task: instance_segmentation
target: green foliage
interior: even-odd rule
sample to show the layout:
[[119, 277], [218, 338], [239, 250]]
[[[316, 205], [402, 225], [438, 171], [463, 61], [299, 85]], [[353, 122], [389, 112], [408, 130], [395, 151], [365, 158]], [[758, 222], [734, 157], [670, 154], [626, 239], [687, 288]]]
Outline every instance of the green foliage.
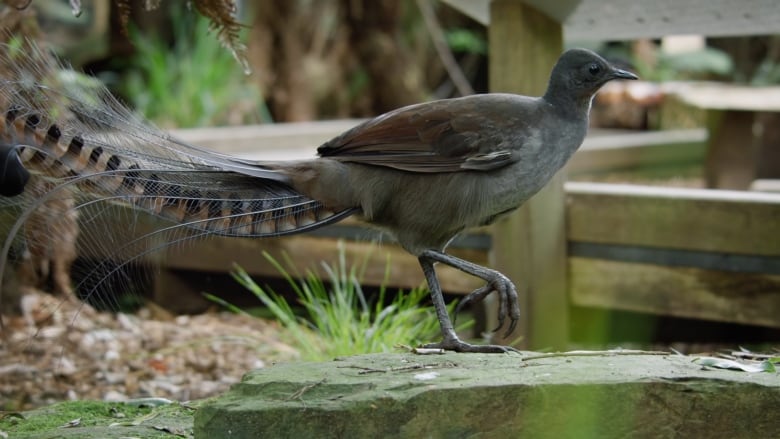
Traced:
[[712, 76], [727, 77], [734, 71], [733, 61], [727, 54], [717, 49], [707, 47], [697, 51], [675, 54], [659, 53], [657, 65], [650, 67], [638, 61], [635, 65], [639, 76], [644, 80], [661, 82], [665, 81], [699, 79], [708, 79]]
[[764, 86], [780, 84], [780, 63], [765, 59], [759, 66], [750, 81], [751, 85], [758, 86]]
[[449, 46], [453, 52], [461, 52], [481, 54], [483, 55], [487, 54], [487, 42], [482, 35], [472, 30], [461, 28], [455, 28], [446, 31], [446, 39]]
[[175, 42], [171, 48], [158, 38], [133, 31], [131, 37], [138, 53], [130, 61], [135, 69], [128, 72], [119, 85], [122, 92], [143, 116], [165, 127], [187, 127], [231, 125], [272, 121], [258, 87], [251, 83], [251, 77], [245, 74], [241, 66], [233, 57], [230, 51], [222, 46], [213, 32], [209, 32], [209, 24], [207, 20], [199, 16], [174, 12], [172, 16], [173, 31]]
[[[237, 268], [234, 273], [235, 279], [263, 302], [288, 331], [303, 359], [314, 361], [328, 360], [334, 357], [374, 352], [388, 352], [400, 344], [412, 345], [435, 338], [439, 332], [439, 326], [432, 308], [421, 304], [428, 294], [426, 290], [418, 288], [404, 294], [399, 294], [385, 307], [386, 287], [381, 287], [376, 300], [369, 300], [362, 290], [359, 280], [365, 267], [360, 270], [353, 266], [347, 270], [343, 249], [336, 268], [323, 264], [330, 286], [313, 271], [308, 269], [303, 277], [292, 268], [286, 268], [266, 253], [263, 254], [287, 280], [304, 311], [305, 316], [297, 315], [294, 308], [281, 295], [257, 285], [243, 269]], [[294, 267], [290, 260], [286, 260], [287, 267]], [[464, 329], [469, 323], [461, 324], [459, 329]]]

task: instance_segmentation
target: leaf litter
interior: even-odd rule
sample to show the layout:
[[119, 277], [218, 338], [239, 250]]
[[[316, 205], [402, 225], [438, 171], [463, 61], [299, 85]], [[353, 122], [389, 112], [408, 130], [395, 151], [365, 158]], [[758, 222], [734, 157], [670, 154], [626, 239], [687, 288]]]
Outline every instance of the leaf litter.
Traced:
[[74, 400], [123, 401], [147, 398], [153, 403], [158, 398], [185, 401], [204, 398], [220, 394], [239, 381], [244, 373], [277, 361], [289, 361], [298, 358], [298, 352], [282, 340], [282, 330], [276, 322], [233, 313], [213, 311], [198, 315], [171, 316], [144, 308], [133, 314], [115, 314], [96, 311], [81, 303], [75, 303], [31, 289], [24, 297], [21, 316], [3, 316], [6, 325], [0, 350], [0, 395], [3, 410], [27, 410], [61, 401]]

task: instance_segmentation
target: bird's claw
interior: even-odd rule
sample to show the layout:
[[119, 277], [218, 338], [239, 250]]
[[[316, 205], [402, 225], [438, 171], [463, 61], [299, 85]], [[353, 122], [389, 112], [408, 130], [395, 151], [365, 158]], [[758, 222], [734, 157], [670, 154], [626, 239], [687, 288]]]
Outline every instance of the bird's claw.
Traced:
[[421, 347], [427, 349], [439, 349], [458, 352], [461, 353], [496, 353], [519, 352], [518, 350], [510, 346], [494, 345], [475, 345], [464, 342], [457, 338], [453, 338], [451, 339], [446, 339], [441, 342], [422, 345]]
[[514, 331], [520, 318], [520, 312], [518, 296], [515, 286], [507, 277], [497, 271], [493, 271], [486, 285], [475, 290], [464, 297], [457, 305], [455, 311], [455, 317], [459, 312], [463, 306], [469, 303], [476, 303], [481, 301], [487, 296], [495, 290], [499, 295], [498, 326], [492, 331], [495, 332], [504, 325], [507, 315], [510, 320], [509, 327], [504, 336], [505, 338]]

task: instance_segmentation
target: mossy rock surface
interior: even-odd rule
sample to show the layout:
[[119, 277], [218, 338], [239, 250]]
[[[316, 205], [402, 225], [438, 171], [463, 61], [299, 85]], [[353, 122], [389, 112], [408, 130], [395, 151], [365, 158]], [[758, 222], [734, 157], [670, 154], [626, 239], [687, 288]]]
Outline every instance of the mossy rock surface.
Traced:
[[192, 438], [193, 420], [192, 415], [198, 404], [186, 405], [174, 403], [160, 405], [160, 400], [149, 399], [127, 402], [77, 401], [64, 402], [22, 413], [4, 413], [0, 420], [0, 429], [6, 436], [0, 436], [17, 439], [65, 439], [74, 438], [85, 439], [92, 438], [111, 439], [130, 438], [147, 439]]
[[224, 438], [284, 437], [348, 438], [353, 437], [498, 438], [513, 437], [590, 438], [661, 437], [780, 437], [780, 376], [775, 373], [757, 373], [703, 368], [690, 357], [671, 355], [605, 355], [527, 359], [519, 355], [450, 354], [427, 356], [408, 354], [373, 354], [338, 359], [332, 362], [280, 364], [249, 373], [225, 395], [202, 404], [195, 414], [195, 437]]

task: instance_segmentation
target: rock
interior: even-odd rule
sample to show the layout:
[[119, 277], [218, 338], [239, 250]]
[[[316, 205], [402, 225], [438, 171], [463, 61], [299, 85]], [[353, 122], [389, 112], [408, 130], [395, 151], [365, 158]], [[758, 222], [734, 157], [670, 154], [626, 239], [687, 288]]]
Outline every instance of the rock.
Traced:
[[279, 364], [249, 373], [227, 393], [203, 404], [195, 414], [195, 437], [223, 438], [284, 437], [428, 437], [502, 438], [506, 437], [597, 438], [652, 437], [780, 437], [780, 424], [776, 409], [780, 404], [780, 380], [777, 374], [704, 369], [684, 355], [624, 355], [566, 356], [531, 359], [518, 355], [451, 354], [428, 356], [408, 354], [374, 354], [338, 359], [332, 362]]

